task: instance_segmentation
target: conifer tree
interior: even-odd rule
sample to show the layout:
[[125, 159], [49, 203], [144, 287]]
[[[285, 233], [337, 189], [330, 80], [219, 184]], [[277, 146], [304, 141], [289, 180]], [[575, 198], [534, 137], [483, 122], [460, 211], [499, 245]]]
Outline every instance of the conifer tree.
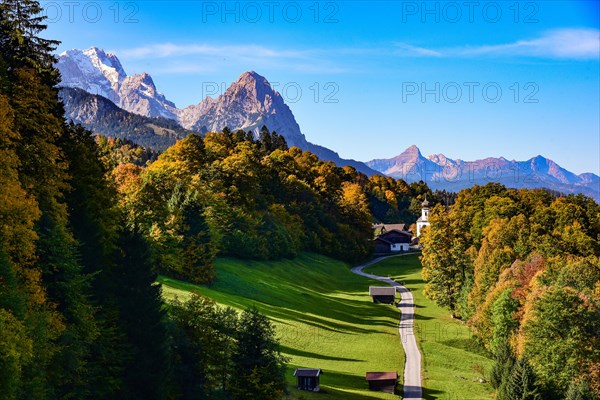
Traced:
[[281, 355], [278, 342], [275, 337], [274, 328], [270, 321], [255, 308], [251, 308], [244, 311], [240, 318], [237, 334], [237, 347], [233, 355], [233, 368], [236, 372], [232, 378], [231, 391], [235, 398], [239, 400], [251, 400], [259, 398], [263, 400], [280, 400], [284, 394], [285, 388], [285, 379], [284, 375], [286, 358]]

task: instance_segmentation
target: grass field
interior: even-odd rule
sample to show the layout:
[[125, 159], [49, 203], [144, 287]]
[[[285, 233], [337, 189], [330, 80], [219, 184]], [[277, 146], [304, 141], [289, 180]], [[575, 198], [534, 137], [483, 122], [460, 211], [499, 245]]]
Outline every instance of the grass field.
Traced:
[[[353, 400], [398, 399], [398, 396], [368, 391], [365, 376], [366, 371], [396, 371], [403, 376], [404, 356], [398, 335], [397, 326], [399, 317], [398, 310], [392, 306], [373, 304], [368, 294], [368, 285], [376, 282], [350, 273], [350, 265], [325, 257], [312, 254], [305, 254], [294, 260], [271, 262], [256, 262], [222, 258], [216, 261], [217, 281], [210, 287], [198, 286], [164, 277], [159, 279], [163, 286], [163, 296], [168, 299], [177, 296], [182, 300], [190, 296], [191, 292], [200, 293], [213, 299], [219, 303], [241, 309], [253, 305], [270, 317], [276, 325], [284, 353], [291, 358], [287, 374], [292, 399]], [[321, 380], [322, 393], [299, 392], [294, 388], [295, 380], [292, 375], [296, 367], [320, 368], [324, 370]]]
[[465, 324], [451, 318], [448, 311], [437, 306], [423, 295], [424, 282], [421, 276], [421, 266], [417, 255], [391, 258], [365, 269], [366, 272], [382, 276], [388, 276], [409, 288], [413, 294], [416, 306], [415, 313], [415, 331], [423, 359], [422, 373], [423, 379], [423, 399], [454, 399], [458, 400], [477, 399], [492, 399], [492, 387], [488, 384], [482, 384], [476, 380], [482, 376], [473, 369], [476, 364], [482, 365], [486, 373], [490, 371], [491, 363], [472, 337], [468, 328]]

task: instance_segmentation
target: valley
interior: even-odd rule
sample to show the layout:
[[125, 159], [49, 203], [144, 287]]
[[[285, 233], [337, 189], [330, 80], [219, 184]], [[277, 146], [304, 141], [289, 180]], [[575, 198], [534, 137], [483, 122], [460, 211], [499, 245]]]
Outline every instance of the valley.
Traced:
[[[397, 399], [399, 396], [367, 391], [364, 375], [366, 371], [385, 370], [397, 370], [400, 377], [398, 389], [401, 395], [404, 366], [404, 355], [398, 334], [398, 312], [395, 307], [373, 303], [368, 295], [368, 285], [378, 285], [376, 281], [352, 274], [347, 264], [314, 254], [305, 253], [295, 260], [268, 262], [241, 261], [236, 259], [218, 258], [215, 263], [217, 278], [211, 287], [194, 285], [163, 276], [159, 278], [165, 300], [189, 298], [192, 293], [201, 294], [214, 300], [219, 304], [240, 310], [254, 305], [274, 322], [281, 342], [283, 353], [291, 359], [287, 369], [286, 378], [292, 399], [361, 400], [382, 399]], [[491, 399], [492, 388], [487, 384], [478, 382], [479, 373], [473, 370], [474, 365], [480, 365], [488, 372], [492, 363], [483, 350], [477, 350], [474, 339], [464, 324], [449, 317], [448, 313], [423, 295], [423, 281], [420, 275], [421, 266], [417, 254], [404, 257], [395, 257], [366, 268], [365, 272], [386, 276], [405, 283], [415, 297], [416, 309], [415, 333], [423, 356], [423, 399]], [[322, 394], [295, 390], [294, 369], [300, 367], [320, 368], [324, 371], [321, 380]]]

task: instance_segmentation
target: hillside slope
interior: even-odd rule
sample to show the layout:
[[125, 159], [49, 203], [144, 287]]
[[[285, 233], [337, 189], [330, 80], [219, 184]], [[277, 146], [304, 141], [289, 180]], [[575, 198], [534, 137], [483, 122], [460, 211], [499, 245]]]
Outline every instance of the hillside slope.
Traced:
[[113, 102], [103, 96], [91, 94], [79, 88], [61, 87], [59, 94], [64, 104], [66, 118], [85, 127], [95, 133], [114, 138], [127, 139], [141, 146], [160, 151], [164, 150], [172, 145], [179, 139], [186, 137], [191, 132], [184, 129], [173, 120], [161, 117], [149, 117], [129, 112], [116, 106]]
[[[285, 354], [292, 358], [286, 375], [294, 399], [301, 395], [306, 399], [343, 400], [397, 399], [397, 396], [368, 391], [364, 372], [396, 370], [402, 376], [404, 357], [397, 330], [398, 312], [393, 306], [373, 304], [368, 294], [368, 286], [374, 282], [351, 273], [348, 265], [323, 256], [304, 254], [296, 259], [276, 262], [256, 262], [231, 259], [218, 259], [216, 264], [217, 282], [210, 287], [192, 285], [164, 277], [159, 280], [163, 283], [163, 296], [168, 299], [175, 297], [184, 298], [189, 297], [191, 292], [201, 293], [224, 305], [242, 309], [254, 304], [274, 322]], [[294, 379], [292, 375], [295, 367], [311, 367], [324, 369], [321, 385], [325, 392], [316, 394], [296, 391], [293, 387]]]

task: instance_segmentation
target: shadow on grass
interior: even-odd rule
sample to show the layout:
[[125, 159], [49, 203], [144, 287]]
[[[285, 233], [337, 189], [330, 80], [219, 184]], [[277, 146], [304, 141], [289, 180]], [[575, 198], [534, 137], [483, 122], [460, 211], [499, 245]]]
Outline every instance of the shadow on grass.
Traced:
[[[209, 288], [192, 285], [169, 278], [163, 278], [163, 283], [171, 287], [198, 293], [209, 291], [218, 292], [219, 301], [230, 306], [243, 309], [255, 305], [271, 317], [279, 320], [283, 323], [290, 321], [300, 322], [317, 328], [340, 333], [355, 333], [360, 334], [380, 332], [380, 326], [395, 327], [399, 312], [393, 308], [379, 305], [370, 305], [370, 298], [367, 297], [368, 285], [362, 277], [352, 275], [350, 271], [333, 266], [331, 277], [326, 274], [328, 270], [309, 270], [310, 277], [294, 277], [294, 269], [285, 270], [285, 280], [282, 275], [282, 269], [273, 271], [264, 265], [259, 267], [250, 262], [221, 272], [221, 283], [217, 283]], [[305, 284], [301, 286], [297, 282], [311, 282], [311, 286]]]
[[467, 338], [460, 338], [445, 340], [440, 343], [444, 344], [444, 345], [458, 349], [475, 354], [490, 358], [492, 355], [473, 337], [469, 337]]
[[421, 320], [423, 321], [435, 319], [432, 317], [424, 316], [424, 315], [416, 313], [415, 316], [415, 320]]
[[359, 362], [366, 362], [363, 360], [355, 359], [339, 357], [335, 357], [314, 353], [292, 348], [285, 346], [280, 346], [282, 353], [295, 356], [300, 356], [309, 358], [333, 361]]
[[[368, 390], [368, 386], [364, 376], [353, 375], [333, 370], [324, 369], [320, 378], [321, 392], [316, 393], [298, 390], [295, 385], [297, 379], [293, 377], [293, 373], [296, 368], [308, 366], [300, 366], [293, 364], [288, 364], [286, 375], [289, 390], [294, 399], [301, 396], [306, 399], [333, 398], [347, 400], [375, 400], [380, 398], [369, 394]], [[362, 391], [359, 393], [351, 393], [347, 390]], [[311, 368], [318, 368], [318, 365], [312, 365]]]
[[449, 397], [442, 397], [441, 395], [445, 393], [445, 392], [438, 390], [430, 389], [426, 388], [422, 388], [422, 397], [424, 400], [441, 399], [448, 399], [452, 398], [451, 395], [446, 395]]

